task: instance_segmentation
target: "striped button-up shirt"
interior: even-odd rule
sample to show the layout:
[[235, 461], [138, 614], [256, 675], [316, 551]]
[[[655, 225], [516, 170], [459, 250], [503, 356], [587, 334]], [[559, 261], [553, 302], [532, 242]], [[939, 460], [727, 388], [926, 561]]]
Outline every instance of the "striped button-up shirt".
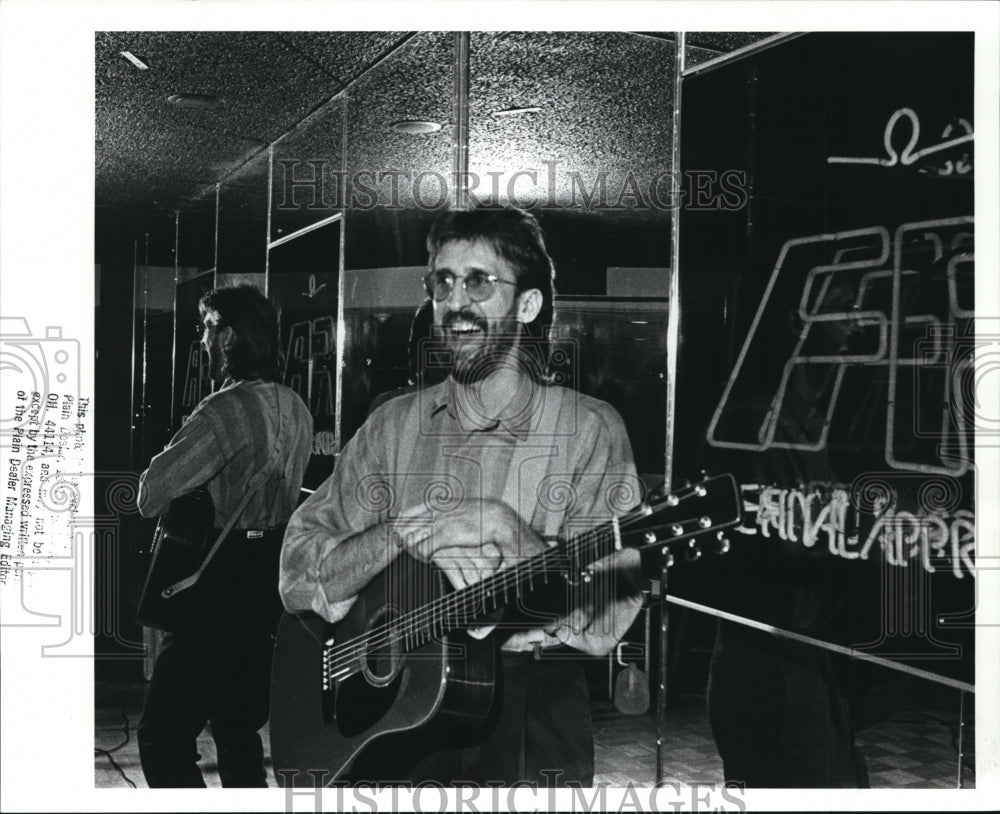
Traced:
[[281, 384], [257, 380], [228, 383], [202, 401], [163, 451], [154, 457], [140, 479], [138, 507], [143, 516], [157, 516], [165, 512], [170, 501], [205, 485], [214, 503], [216, 527], [224, 526], [240, 502], [251, 478], [268, 464], [277, 445], [282, 445], [274, 470], [261, 489], [251, 497], [234, 528], [241, 529], [268, 529], [285, 522], [296, 507], [303, 476], [312, 447], [312, 419], [307, 407], [295, 392]]
[[[279, 587], [288, 610], [312, 610], [332, 623], [344, 617], [356, 598], [329, 601], [320, 575], [323, 555], [351, 535], [391, 520], [405, 510], [422, 505], [438, 513], [456, 510], [465, 500], [483, 498], [503, 499], [541, 535], [569, 538], [630, 509], [639, 499], [639, 486], [627, 433], [618, 412], [605, 403], [560, 387], [542, 387], [536, 392], [541, 401], [557, 405], [555, 424], [539, 427], [543, 410], [528, 406], [511, 420], [471, 431], [459, 418], [455, 392], [450, 381], [392, 399], [376, 410], [343, 450], [333, 473], [291, 517], [285, 538]], [[601, 561], [605, 571], [630, 572], [623, 580], [617, 572], [601, 607], [577, 611], [556, 628], [517, 633], [503, 649], [518, 650], [563, 643], [591, 653], [608, 652], [626, 631], [641, 607], [635, 552], [625, 551]]]

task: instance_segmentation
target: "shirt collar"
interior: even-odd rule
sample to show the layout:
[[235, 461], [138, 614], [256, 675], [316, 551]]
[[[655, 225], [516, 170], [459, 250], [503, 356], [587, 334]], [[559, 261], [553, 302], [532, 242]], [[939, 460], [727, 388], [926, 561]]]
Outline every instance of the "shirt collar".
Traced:
[[[456, 407], [456, 395], [454, 389], [456, 385], [453, 379], [449, 376], [444, 382], [436, 386], [436, 390], [429, 402], [429, 417], [434, 418], [439, 417], [443, 414], [457, 422], [458, 418]], [[516, 440], [521, 440], [527, 437], [531, 428], [532, 411], [527, 410], [509, 419], [499, 419], [493, 425], [470, 431], [487, 433], [502, 430], [504, 435]]]

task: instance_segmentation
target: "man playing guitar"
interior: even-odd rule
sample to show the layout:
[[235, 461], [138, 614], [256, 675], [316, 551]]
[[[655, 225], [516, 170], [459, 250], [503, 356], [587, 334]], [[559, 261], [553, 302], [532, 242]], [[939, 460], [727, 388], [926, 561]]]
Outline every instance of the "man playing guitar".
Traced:
[[223, 786], [266, 786], [260, 730], [267, 720], [274, 629], [280, 612], [277, 584], [278, 557], [285, 523], [296, 505], [312, 442], [312, 417], [300, 397], [276, 380], [280, 375], [278, 326], [276, 308], [253, 286], [241, 286], [210, 291], [201, 299], [202, 339], [216, 391], [201, 401], [184, 425], [141, 477], [138, 508], [145, 517], [162, 515], [172, 501], [205, 486], [214, 506], [215, 540], [232, 520], [231, 528], [195, 585], [167, 602], [187, 602], [183, 619], [171, 624], [156, 660], [137, 736], [143, 771], [150, 787], [197, 787], [206, 785], [197, 764], [196, 737], [209, 721], [217, 748], [219, 773]]
[[[378, 408], [344, 448], [332, 476], [292, 515], [282, 551], [280, 592], [289, 612], [311, 611], [331, 623], [342, 619], [372, 580], [398, 562], [400, 552], [441, 568], [454, 588], [462, 589], [545, 550], [556, 537], [567, 538], [629, 511], [641, 498], [628, 436], [620, 416], [609, 404], [545, 382], [548, 349], [546, 329], [553, 323], [554, 268], [535, 217], [518, 209], [488, 207], [444, 214], [428, 235], [429, 271], [423, 282], [433, 303], [436, 350], [450, 359], [450, 375], [444, 382], [392, 399]], [[435, 740], [386, 749], [352, 772], [349, 779], [495, 783], [593, 784], [593, 741], [587, 686], [580, 657], [608, 653], [632, 623], [641, 605], [637, 554], [624, 549], [584, 570], [569, 569], [566, 577], [534, 595], [557, 597], [544, 611], [523, 605], [498, 616], [470, 620], [468, 636], [493, 640], [501, 653], [502, 675], [487, 722], [459, 743], [447, 733]]]

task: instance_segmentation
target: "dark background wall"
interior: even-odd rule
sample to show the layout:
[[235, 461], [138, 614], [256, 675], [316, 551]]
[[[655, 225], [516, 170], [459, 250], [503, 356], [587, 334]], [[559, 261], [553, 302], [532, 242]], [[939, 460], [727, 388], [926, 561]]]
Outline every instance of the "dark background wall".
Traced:
[[974, 253], [972, 140], [921, 153], [973, 131], [973, 38], [971, 34], [854, 34], [810, 34], [723, 68], [684, 80], [681, 152], [685, 170], [738, 171], [745, 179], [750, 198], [741, 210], [682, 210], [680, 276], [682, 310], [675, 465], [732, 470], [743, 483], [747, 518], [730, 554], [712, 575], [682, 591], [717, 607], [965, 681], [973, 681], [974, 420], [960, 394], [970, 370]]

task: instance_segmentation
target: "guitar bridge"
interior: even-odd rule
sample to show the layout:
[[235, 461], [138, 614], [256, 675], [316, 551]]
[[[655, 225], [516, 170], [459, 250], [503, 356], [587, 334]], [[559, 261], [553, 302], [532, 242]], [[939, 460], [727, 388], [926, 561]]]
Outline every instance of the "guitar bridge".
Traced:
[[332, 665], [334, 639], [331, 638], [323, 643], [321, 662], [322, 680], [322, 688], [324, 692], [329, 692], [332, 688], [336, 678], [333, 674]]

